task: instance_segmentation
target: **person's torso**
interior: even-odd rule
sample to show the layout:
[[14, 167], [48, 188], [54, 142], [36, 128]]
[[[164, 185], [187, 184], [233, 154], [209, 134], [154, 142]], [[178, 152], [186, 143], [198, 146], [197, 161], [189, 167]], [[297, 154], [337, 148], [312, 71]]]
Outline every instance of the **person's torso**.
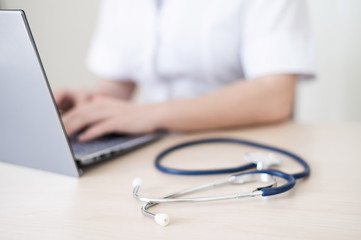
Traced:
[[[167, 93], [166, 98], [175, 97], [189, 97], [210, 91], [223, 85], [243, 77], [242, 66], [240, 59], [240, 49], [242, 29], [242, 0], [131, 0], [114, 1], [114, 10], [118, 14], [114, 17], [117, 27], [114, 33], [119, 40], [121, 46], [116, 49], [121, 56], [129, 75], [133, 80], [144, 86], [157, 86], [158, 90], [163, 88]], [[160, 100], [165, 98], [160, 96]]]

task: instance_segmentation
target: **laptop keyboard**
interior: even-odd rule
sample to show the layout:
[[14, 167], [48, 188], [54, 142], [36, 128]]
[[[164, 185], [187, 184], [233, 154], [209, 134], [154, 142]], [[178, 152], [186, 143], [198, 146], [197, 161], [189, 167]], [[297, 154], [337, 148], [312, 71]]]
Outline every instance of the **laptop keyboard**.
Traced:
[[81, 142], [77, 140], [77, 135], [75, 135], [69, 138], [72, 149], [76, 157], [77, 156], [82, 156], [97, 152], [101, 150], [115, 146], [127, 141], [134, 139], [136, 136], [121, 135], [115, 134], [111, 134], [109, 135], [103, 136], [96, 139], [85, 142]]

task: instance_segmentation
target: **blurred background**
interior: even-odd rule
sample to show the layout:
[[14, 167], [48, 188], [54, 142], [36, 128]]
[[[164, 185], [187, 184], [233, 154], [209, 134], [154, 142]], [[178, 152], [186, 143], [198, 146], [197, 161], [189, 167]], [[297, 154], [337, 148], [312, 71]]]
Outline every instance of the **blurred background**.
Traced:
[[[298, 82], [295, 108], [295, 120], [301, 122], [319, 122], [323, 123], [352, 122], [361, 121], [361, 0], [308, 0], [309, 12], [315, 38], [317, 65], [317, 78], [312, 81]], [[9, 9], [23, 9], [26, 13], [49, 80], [52, 87], [69, 87], [94, 84], [97, 78], [88, 71], [85, 66], [85, 58], [98, 12], [99, 0], [79, 0], [75, 1], [69, 0], [56, 1], [38, 0], [0, 0], [0, 8]]]

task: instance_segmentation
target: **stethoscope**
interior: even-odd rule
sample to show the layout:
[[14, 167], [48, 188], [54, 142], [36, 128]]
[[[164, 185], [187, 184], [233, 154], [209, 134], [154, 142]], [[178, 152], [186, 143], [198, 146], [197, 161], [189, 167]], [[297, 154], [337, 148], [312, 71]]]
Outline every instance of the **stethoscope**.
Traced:
[[[160, 203], [189, 202], [201, 202], [243, 198], [247, 197], [262, 196], [264, 197], [279, 194], [287, 191], [294, 187], [296, 183], [296, 179], [305, 178], [310, 174], [310, 167], [302, 158], [288, 151], [279, 148], [240, 139], [230, 138], [212, 138], [186, 142], [170, 147], [159, 153], [155, 160], [155, 164], [156, 168], [165, 173], [185, 175], [199, 175], [218, 174], [240, 172], [223, 179], [218, 180], [205, 184], [185, 189], [161, 198], [151, 198], [140, 196], [138, 193], [142, 181], [138, 178], [133, 181], [133, 197], [146, 203], [141, 209], [142, 213], [146, 216], [153, 218], [155, 222], [162, 226], [167, 226], [170, 220], [169, 215], [162, 213], [155, 214], [147, 210]], [[249, 152], [244, 155], [245, 159], [252, 162], [241, 166], [233, 168], [227, 168], [212, 170], [185, 170], [166, 167], [161, 164], [162, 159], [167, 155], [175, 151], [186, 147], [209, 143], [231, 143], [244, 145], [254, 147], [272, 152]], [[258, 181], [263, 182], [263, 186], [257, 188], [249, 192], [239, 192], [230, 194], [214, 196], [187, 198], [178, 198], [187, 194], [228, 184], [243, 184]], [[289, 157], [299, 163], [303, 167], [303, 171], [294, 174], [290, 174], [274, 169], [269, 169], [269, 167], [280, 164], [280, 159], [273, 153], [281, 154]], [[283, 185], [277, 186], [276, 176], [287, 181]], [[257, 170], [242, 172], [256, 167]]]

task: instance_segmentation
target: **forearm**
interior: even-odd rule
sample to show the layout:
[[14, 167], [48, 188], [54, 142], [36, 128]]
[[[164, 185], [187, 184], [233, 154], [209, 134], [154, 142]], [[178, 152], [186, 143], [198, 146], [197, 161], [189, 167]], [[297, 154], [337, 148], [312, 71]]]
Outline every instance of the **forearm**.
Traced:
[[294, 92], [294, 88], [296, 76], [292, 75], [273, 75], [264, 77], [250, 81], [240, 81], [208, 94], [191, 99], [173, 100], [163, 103], [157, 105], [158, 112], [155, 114], [160, 117], [156, 118], [158, 128], [162, 128], [174, 130], [187, 131], [229, 127], [282, 121], [288, 118], [292, 111]]
[[93, 93], [97, 95], [101, 95], [114, 98], [125, 100], [128, 100], [132, 98], [136, 86], [134, 82], [130, 81], [119, 81], [103, 79], [99, 80], [94, 90], [93, 89]]
[[[274, 122], [286, 119], [291, 114], [294, 91], [295, 76], [289, 75], [275, 75], [249, 81], [240, 81], [208, 94], [191, 99], [173, 100], [161, 103], [149, 104], [137, 104], [125, 101], [120, 101], [114, 98], [127, 97], [117, 93], [112, 97], [106, 98], [96, 95], [89, 101], [85, 101], [69, 111], [62, 117], [67, 133], [70, 135], [88, 126], [88, 129], [79, 138], [84, 141], [92, 139], [108, 133], [128, 133], [135, 134], [151, 132], [157, 129], [164, 129], [184, 131], [211, 129]], [[104, 94], [112, 95], [114, 89], [105, 89]]]

